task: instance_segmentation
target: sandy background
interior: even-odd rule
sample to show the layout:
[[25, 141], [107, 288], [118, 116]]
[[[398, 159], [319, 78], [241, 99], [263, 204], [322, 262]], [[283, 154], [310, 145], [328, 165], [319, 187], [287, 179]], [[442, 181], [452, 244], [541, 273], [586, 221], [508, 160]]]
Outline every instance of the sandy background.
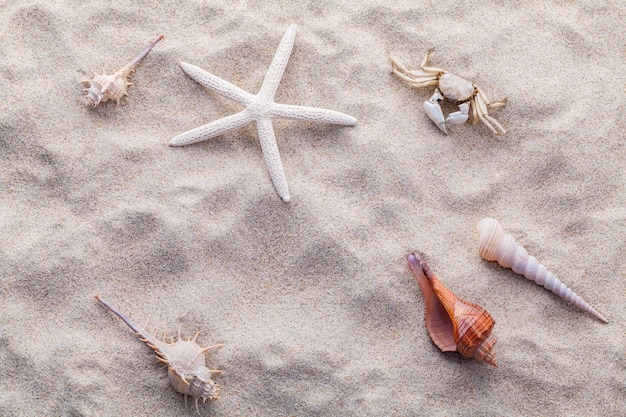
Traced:
[[[0, 11], [0, 416], [50, 415], [61, 416], [197, 415], [170, 386], [151, 353], [118, 318], [101, 308], [92, 297], [98, 293], [142, 324], [147, 318], [173, 332], [180, 323], [186, 336], [202, 329], [201, 344], [226, 343], [226, 347], [208, 355], [209, 366], [225, 372], [214, 378], [222, 388], [222, 399], [201, 407], [201, 415], [230, 416], [433, 416], [624, 415], [626, 407], [626, 284], [626, 128], [625, 117], [626, 53], [625, 2], [480, 2], [463, 6], [457, 1], [368, 1], [252, 2], [4, 1]], [[351, 114], [360, 120], [354, 128], [277, 120], [275, 129], [293, 200], [285, 205], [273, 190], [253, 126], [192, 146], [171, 149], [167, 143], [175, 135], [238, 110], [239, 106], [199, 86], [178, 68], [178, 60], [193, 63], [255, 94], [281, 38], [289, 23], [299, 24], [294, 49], [276, 97], [278, 102], [323, 107]], [[432, 344], [423, 325], [424, 301], [404, 258], [413, 249], [422, 253], [437, 276], [459, 296], [487, 307], [496, 320], [498, 369], [440, 351]], [[386, 50], [410, 67], [418, 66], [427, 48], [435, 48], [432, 63], [476, 82], [494, 99], [509, 97], [508, 107], [492, 113], [509, 131], [497, 138], [483, 126], [460, 125], [446, 138], [427, 118], [421, 107], [433, 90], [415, 90], [390, 74]], [[476, 223], [484, 216], [494, 217], [546, 266], [611, 321], [605, 325], [532, 282], [478, 257]], [[127, 106], [90, 109], [84, 106], [81, 81], [104, 66], [111, 72], [127, 62], [160, 33], [166, 34], [136, 72]]]

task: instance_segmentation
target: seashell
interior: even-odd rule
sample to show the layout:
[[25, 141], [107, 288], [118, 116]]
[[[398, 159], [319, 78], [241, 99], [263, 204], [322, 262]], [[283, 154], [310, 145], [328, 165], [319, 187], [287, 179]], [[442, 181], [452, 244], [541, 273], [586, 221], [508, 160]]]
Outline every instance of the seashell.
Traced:
[[94, 74], [93, 78], [89, 80], [84, 80], [83, 83], [89, 84], [89, 88], [84, 88], [87, 92], [87, 105], [94, 107], [101, 103], [111, 100], [116, 102], [116, 107], [119, 106], [120, 100], [127, 95], [127, 88], [133, 84], [128, 81], [129, 76], [136, 68], [139, 63], [152, 49], [158, 42], [164, 38], [164, 35], [160, 35], [145, 48], [137, 57], [114, 73], [110, 75], [104, 73], [100, 74]]
[[458, 351], [464, 358], [473, 358], [477, 361], [486, 363], [497, 367], [494, 348], [496, 340], [492, 333], [495, 322], [491, 316], [484, 308], [460, 299], [445, 287], [429, 269], [428, 265], [414, 254], [410, 254], [407, 258], [410, 267], [414, 274], [425, 299], [426, 306], [425, 319], [427, 331], [432, 341], [443, 351]]
[[158, 360], [168, 365], [168, 380], [175, 390], [185, 395], [185, 407], [187, 402], [187, 397], [191, 395], [195, 400], [196, 408], [199, 414], [198, 400], [214, 400], [219, 398], [219, 387], [211, 380], [211, 375], [222, 371], [210, 370], [206, 367], [204, 353], [210, 350], [225, 346], [221, 344], [202, 348], [195, 343], [200, 333], [196, 333], [192, 339], [182, 340], [179, 326], [178, 337], [175, 342], [171, 337], [171, 343], [165, 343], [165, 333], [162, 341], [158, 339], [158, 329], [154, 336], [135, 324], [125, 315], [99, 296], [95, 295], [97, 301], [119, 317], [151, 348], [155, 350]]
[[480, 234], [479, 251], [480, 256], [489, 261], [497, 261], [501, 266], [509, 268], [551, 291], [583, 310], [590, 313], [602, 321], [608, 323], [607, 319], [565, 285], [542, 265], [538, 263], [537, 259], [529, 255], [527, 251], [515, 241], [512, 235], [504, 233], [503, 228], [497, 220], [490, 218], [484, 218], [478, 223], [477, 227]]

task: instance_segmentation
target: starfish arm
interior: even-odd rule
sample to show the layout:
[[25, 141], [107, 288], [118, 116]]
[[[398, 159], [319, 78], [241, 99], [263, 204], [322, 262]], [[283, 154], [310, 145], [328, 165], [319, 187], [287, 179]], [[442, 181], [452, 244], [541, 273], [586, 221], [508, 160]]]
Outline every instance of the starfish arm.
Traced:
[[183, 62], [180, 62], [180, 66], [187, 75], [200, 84], [209, 89], [244, 106], [248, 105], [252, 100], [254, 96], [238, 87], [202, 69], [194, 65]]
[[261, 88], [258, 94], [259, 98], [264, 101], [272, 101], [277, 89], [289, 59], [296, 35], [296, 25], [291, 23], [280, 42], [274, 57], [266, 73], [266, 75]]
[[253, 121], [252, 118], [246, 110], [236, 113], [236, 114], [224, 117], [204, 125], [178, 135], [170, 141], [170, 146], [184, 146], [210, 139], [241, 127]]
[[341, 125], [354, 125], [357, 123], [357, 119], [349, 115], [336, 111], [319, 108], [281, 104], [274, 104], [271, 110], [271, 116], [290, 119], [310, 121], [312, 122], [336, 124]]
[[270, 177], [277, 192], [284, 202], [290, 202], [290, 196], [287, 181], [277, 144], [271, 120], [269, 117], [262, 117], [257, 120], [257, 128], [261, 146], [264, 157], [269, 173]]

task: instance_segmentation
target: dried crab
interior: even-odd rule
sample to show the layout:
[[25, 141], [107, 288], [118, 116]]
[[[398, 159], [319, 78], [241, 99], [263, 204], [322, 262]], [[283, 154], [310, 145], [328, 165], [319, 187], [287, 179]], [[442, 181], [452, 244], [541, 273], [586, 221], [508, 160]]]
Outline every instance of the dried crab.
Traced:
[[[443, 132], [447, 134], [447, 125], [458, 125], [468, 121], [470, 111], [472, 116], [471, 123], [476, 124], [480, 119], [495, 135], [507, 133], [500, 123], [488, 114], [488, 109], [504, 107], [506, 103], [506, 98], [496, 102], [491, 102], [483, 91], [473, 83], [460, 77], [439, 68], [426, 66], [432, 49], [426, 53], [419, 70], [409, 70], [390, 56], [390, 61], [393, 73], [403, 80], [416, 87], [437, 86], [433, 95], [424, 104], [424, 108], [428, 116]], [[445, 117], [439, 103], [445, 98], [458, 104], [459, 111], [454, 112]]]

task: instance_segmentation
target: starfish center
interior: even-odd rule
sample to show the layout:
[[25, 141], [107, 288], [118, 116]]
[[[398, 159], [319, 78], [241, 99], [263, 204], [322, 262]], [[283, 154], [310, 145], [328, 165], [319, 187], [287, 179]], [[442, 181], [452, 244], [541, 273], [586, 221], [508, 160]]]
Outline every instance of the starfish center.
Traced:
[[247, 111], [252, 117], [256, 118], [267, 115], [269, 104], [261, 100], [257, 96], [247, 107]]

